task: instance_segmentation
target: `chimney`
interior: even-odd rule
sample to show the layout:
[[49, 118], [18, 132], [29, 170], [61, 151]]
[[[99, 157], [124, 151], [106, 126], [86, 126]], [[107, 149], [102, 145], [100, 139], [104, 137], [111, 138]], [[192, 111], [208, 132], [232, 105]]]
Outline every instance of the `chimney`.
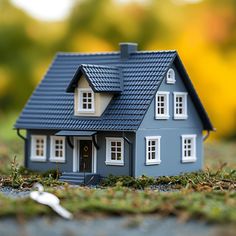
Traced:
[[137, 48], [138, 44], [136, 43], [131, 43], [123, 42], [125, 43], [121, 43], [119, 44], [120, 48], [120, 53], [121, 59], [126, 60], [124, 59], [128, 59], [130, 54], [136, 52], [137, 50]]

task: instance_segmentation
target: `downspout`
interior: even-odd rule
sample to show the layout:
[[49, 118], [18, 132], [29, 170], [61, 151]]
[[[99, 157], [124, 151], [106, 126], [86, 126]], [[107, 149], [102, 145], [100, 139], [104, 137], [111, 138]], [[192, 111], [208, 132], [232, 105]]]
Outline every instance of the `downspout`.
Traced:
[[210, 131], [208, 129], [207, 132], [203, 137], [203, 141], [205, 142], [208, 138], [210, 135]]
[[134, 159], [133, 152], [133, 143], [124, 135], [124, 131], [123, 133], [123, 137], [125, 141], [129, 144], [129, 163], [130, 169], [129, 167], [130, 176], [133, 177], [134, 177], [133, 170], [133, 163]]
[[28, 154], [27, 156], [28, 152], [28, 141], [26, 137], [25, 137], [20, 133], [20, 129], [17, 129], [17, 134], [23, 141], [24, 139], [24, 167], [27, 168], [28, 168], [27, 162], [27, 158]]
[[72, 150], [74, 147], [74, 146], [70, 138], [70, 136], [66, 136], [66, 139], [68, 144], [71, 148]]
[[96, 140], [95, 135], [94, 133], [92, 136], [92, 141], [96, 149], [99, 150], [99, 147]]

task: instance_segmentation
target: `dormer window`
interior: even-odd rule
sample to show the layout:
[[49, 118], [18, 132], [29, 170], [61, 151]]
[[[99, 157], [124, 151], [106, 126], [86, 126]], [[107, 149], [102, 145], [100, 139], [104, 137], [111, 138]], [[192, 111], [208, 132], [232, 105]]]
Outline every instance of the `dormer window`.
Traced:
[[171, 68], [170, 68], [167, 73], [167, 77], [166, 82], [169, 84], [174, 84], [176, 82], [175, 77], [175, 71]]
[[78, 112], [85, 113], [93, 113], [95, 111], [94, 106], [94, 92], [90, 89], [78, 89]]

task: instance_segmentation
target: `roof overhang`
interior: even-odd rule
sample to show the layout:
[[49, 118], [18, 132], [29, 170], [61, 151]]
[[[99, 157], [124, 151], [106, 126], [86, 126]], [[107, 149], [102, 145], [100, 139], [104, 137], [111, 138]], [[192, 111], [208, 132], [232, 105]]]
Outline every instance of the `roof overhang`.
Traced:
[[94, 131], [78, 131], [66, 130], [62, 130], [58, 132], [54, 135], [59, 136], [75, 136], [79, 137], [90, 136], [94, 135], [98, 132]]

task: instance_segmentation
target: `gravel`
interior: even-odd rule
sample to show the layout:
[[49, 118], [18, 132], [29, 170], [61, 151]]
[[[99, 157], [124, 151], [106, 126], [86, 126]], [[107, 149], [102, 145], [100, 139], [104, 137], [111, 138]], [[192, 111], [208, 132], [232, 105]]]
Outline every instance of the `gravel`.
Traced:
[[28, 189], [15, 189], [11, 187], [0, 187], [0, 193], [4, 194], [6, 196], [13, 198], [24, 198], [29, 196], [30, 190]]

